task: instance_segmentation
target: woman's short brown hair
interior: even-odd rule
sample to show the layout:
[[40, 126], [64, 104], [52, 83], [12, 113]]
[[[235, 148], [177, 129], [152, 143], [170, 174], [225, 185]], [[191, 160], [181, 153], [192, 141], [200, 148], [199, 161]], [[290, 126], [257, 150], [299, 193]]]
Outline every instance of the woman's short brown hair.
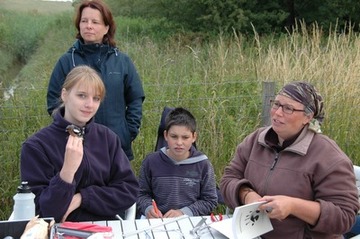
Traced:
[[116, 47], [115, 34], [116, 29], [116, 25], [111, 12], [109, 8], [105, 3], [104, 1], [100, 0], [84, 0], [82, 1], [81, 1], [77, 8], [75, 19], [74, 23], [77, 30], [76, 38], [82, 40], [83, 40], [80, 33], [80, 23], [83, 9], [87, 7], [98, 10], [101, 14], [105, 25], [110, 27], [107, 33], [104, 37], [103, 39], [103, 43], [108, 44], [113, 47]]

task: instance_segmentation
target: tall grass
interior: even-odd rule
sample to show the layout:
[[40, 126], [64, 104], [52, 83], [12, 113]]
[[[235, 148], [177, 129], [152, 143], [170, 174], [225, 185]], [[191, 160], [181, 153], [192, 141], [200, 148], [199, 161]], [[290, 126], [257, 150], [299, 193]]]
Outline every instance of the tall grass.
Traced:
[[[183, 33], [166, 38], [163, 34], [159, 37], [149, 37], [144, 29], [148, 29], [145, 22], [138, 19], [117, 19], [119, 29], [118, 33], [119, 47], [133, 59], [142, 78], [146, 96], [144, 104], [144, 114], [140, 133], [134, 142], [135, 159], [131, 163], [137, 175], [143, 157], [154, 150], [160, 116], [164, 106], [182, 106], [190, 109], [197, 118], [199, 137], [197, 144], [200, 150], [207, 154], [213, 163], [218, 181], [221, 176], [224, 168], [231, 158], [237, 144], [247, 135], [261, 125], [261, 89], [263, 81], [276, 81], [278, 88], [288, 81], [299, 80], [307, 80], [314, 84], [325, 97], [326, 118], [322, 130], [337, 142], [356, 164], [360, 162], [360, 152], [356, 151], [359, 138], [359, 100], [358, 88], [360, 71], [359, 36], [348, 29], [348, 34], [338, 34], [339, 29], [333, 29], [329, 35], [324, 36], [321, 29], [316, 26], [309, 29], [299, 25], [292, 33], [280, 36], [261, 36], [247, 37], [235, 34], [231, 36], [217, 36], [214, 40], [189, 39]], [[0, 128], [1, 134], [0, 163], [0, 191], [1, 199], [0, 218], [5, 219], [10, 215], [12, 204], [12, 197], [19, 182], [19, 162], [21, 143], [30, 135], [51, 122], [46, 112], [46, 90], [49, 77], [56, 61], [70, 46], [74, 40], [74, 33], [71, 14], [65, 14], [58, 17], [48, 17], [43, 24], [47, 25], [45, 36], [39, 39], [40, 43], [14, 81], [16, 87], [14, 95], [8, 100], [0, 99]], [[4, 25], [5, 30], [11, 31], [10, 26]], [[156, 29], [155, 23], [151, 23], [151, 29]]]

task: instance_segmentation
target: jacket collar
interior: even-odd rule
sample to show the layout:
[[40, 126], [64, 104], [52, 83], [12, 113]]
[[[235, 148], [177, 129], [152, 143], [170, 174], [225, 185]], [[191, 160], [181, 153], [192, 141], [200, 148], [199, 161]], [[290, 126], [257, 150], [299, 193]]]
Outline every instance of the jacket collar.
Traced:
[[[53, 125], [60, 130], [66, 132], [66, 127], [72, 124], [72, 123], [66, 120], [65, 121], [64, 114], [65, 109], [66, 108], [62, 107], [55, 113], [54, 118]], [[84, 132], [84, 136], [89, 132], [95, 123], [94, 120], [94, 118], [93, 118], [89, 120], [84, 127], [82, 127], [76, 126], [83, 129], [85, 133]]]
[[71, 54], [72, 63], [73, 68], [74, 67], [78, 64], [75, 61], [75, 53], [79, 54], [83, 56], [86, 54], [90, 53], [90, 55], [95, 52], [97, 51], [101, 54], [115, 54], [115, 56], [119, 56], [119, 52], [118, 48], [105, 44], [85, 44], [80, 41], [82, 40], [77, 39], [73, 45], [67, 52]]
[[106, 53], [110, 54], [113, 53], [117, 54], [117, 48], [115, 47], [111, 47], [110, 45], [106, 44], [97, 44], [99, 43], [93, 44], [84, 44], [81, 40], [77, 39], [69, 50], [71, 53], [76, 51], [77, 52], [81, 54], [83, 54], [86, 52], [92, 52], [99, 51], [99, 49], [102, 53]]
[[[284, 151], [288, 151], [296, 153], [300, 155], [306, 155], [312, 140], [315, 134], [314, 132], [308, 129], [309, 125], [306, 125], [302, 130], [300, 134], [297, 138], [291, 145], [284, 149]], [[259, 134], [258, 143], [264, 146], [269, 147], [270, 147], [265, 141], [265, 137], [269, 132], [272, 126], [268, 126]]]
[[166, 156], [165, 158], [172, 162], [172, 163], [176, 165], [193, 164], [204, 160], [208, 160], [208, 157], [204, 154], [203, 154], [199, 151], [193, 146], [191, 146], [190, 151], [190, 157], [186, 159], [181, 161], [177, 161], [173, 159], [168, 156], [166, 151], [167, 149], [167, 147], [163, 147], [159, 150]]

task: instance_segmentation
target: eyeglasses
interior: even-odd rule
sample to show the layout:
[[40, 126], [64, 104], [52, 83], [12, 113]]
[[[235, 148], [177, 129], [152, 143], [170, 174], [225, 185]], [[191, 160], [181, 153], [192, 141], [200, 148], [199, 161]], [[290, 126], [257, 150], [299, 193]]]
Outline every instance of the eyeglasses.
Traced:
[[272, 109], [276, 110], [280, 108], [280, 107], [282, 108], [282, 112], [286, 113], [284, 114], [289, 114], [289, 115], [294, 113], [294, 111], [303, 112], [305, 112], [305, 110], [295, 109], [294, 110], [293, 106], [286, 104], [283, 105], [281, 104], [277, 101], [271, 100], [270, 102]]

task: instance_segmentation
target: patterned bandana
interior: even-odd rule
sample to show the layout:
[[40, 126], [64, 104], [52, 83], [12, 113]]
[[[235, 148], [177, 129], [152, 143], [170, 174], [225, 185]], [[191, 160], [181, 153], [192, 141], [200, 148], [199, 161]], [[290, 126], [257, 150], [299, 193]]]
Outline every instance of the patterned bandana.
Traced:
[[321, 133], [321, 129], [320, 127], [322, 123], [324, 118], [323, 99], [321, 95], [317, 91], [314, 86], [306, 82], [293, 82], [285, 85], [280, 91], [277, 95], [282, 95], [290, 98], [304, 105], [305, 107], [305, 113], [313, 113], [314, 115], [309, 125], [309, 129], [317, 133]]

